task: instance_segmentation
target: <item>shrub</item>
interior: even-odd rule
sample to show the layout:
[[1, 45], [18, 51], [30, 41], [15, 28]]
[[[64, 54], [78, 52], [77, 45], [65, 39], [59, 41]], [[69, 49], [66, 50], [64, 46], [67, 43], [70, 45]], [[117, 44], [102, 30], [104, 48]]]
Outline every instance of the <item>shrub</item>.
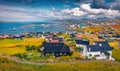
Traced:
[[9, 63], [9, 61], [5, 58], [0, 57], [0, 63]]
[[14, 54], [13, 56], [17, 56], [15, 57], [26, 59], [27, 58], [27, 54], [23, 53], [24, 54], [16, 53], [18, 54]]
[[104, 53], [107, 57], [108, 59], [110, 55], [110, 53], [109, 52], [105, 51]]

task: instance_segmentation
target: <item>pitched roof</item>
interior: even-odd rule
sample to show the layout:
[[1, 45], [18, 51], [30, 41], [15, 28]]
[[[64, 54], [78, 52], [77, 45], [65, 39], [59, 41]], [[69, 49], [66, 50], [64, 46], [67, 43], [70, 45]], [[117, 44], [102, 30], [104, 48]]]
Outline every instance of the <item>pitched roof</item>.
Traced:
[[94, 42], [96, 46], [97, 44], [99, 46], [100, 45], [105, 47], [109, 47], [111, 46], [107, 43], [109, 42], [103, 41], [96, 41]]
[[46, 52], [70, 52], [70, 50], [69, 46], [65, 46], [65, 44], [63, 43], [46, 43], [42, 44], [44, 45], [44, 51], [43, 49], [44, 54]]
[[89, 45], [89, 41], [83, 40], [74, 40], [76, 41], [76, 45], [77, 44]]
[[95, 42], [95, 45], [87, 45], [86, 47], [89, 52], [89, 50], [92, 51], [96, 51], [94, 52], [99, 51], [111, 51], [112, 49], [108, 43], [106, 42]]
[[57, 40], [50, 40], [50, 43], [59, 43], [61, 41]]
[[59, 46], [60, 47], [64, 46], [64, 43], [45, 43], [47, 42], [43, 43], [43, 46], [46, 47], [55, 47]]

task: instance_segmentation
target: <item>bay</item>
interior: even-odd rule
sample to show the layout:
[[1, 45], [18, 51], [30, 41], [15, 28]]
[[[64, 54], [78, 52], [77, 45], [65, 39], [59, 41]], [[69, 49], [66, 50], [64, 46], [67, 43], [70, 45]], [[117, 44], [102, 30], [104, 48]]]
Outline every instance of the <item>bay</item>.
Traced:
[[64, 32], [66, 30], [64, 25], [59, 23], [60, 24], [48, 22], [0, 22], [0, 34], [22, 34], [28, 32]]

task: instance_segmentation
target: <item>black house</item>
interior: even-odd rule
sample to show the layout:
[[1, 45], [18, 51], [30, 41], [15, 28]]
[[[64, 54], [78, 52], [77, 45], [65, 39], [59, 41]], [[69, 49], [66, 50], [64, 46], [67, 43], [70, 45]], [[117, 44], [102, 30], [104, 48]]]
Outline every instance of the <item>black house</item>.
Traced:
[[89, 40], [75, 40], [76, 42], [76, 46], [78, 46], [89, 45]]
[[65, 44], [63, 43], [45, 43], [43, 44], [44, 48], [43, 53], [45, 56], [47, 53], [52, 54], [56, 57], [65, 56], [70, 55], [70, 50], [69, 46], [65, 46]]

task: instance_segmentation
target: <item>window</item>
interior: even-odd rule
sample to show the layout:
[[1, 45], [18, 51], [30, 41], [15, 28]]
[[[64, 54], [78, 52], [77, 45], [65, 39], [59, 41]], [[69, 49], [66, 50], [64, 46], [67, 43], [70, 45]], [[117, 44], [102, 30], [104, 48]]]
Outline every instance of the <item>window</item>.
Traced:
[[93, 56], [91, 55], [93, 54], [89, 54], [89, 57]]
[[59, 54], [62, 55], [62, 53]]
[[54, 52], [51, 54], [54, 55]]
[[93, 55], [96, 57], [100, 57], [100, 55]]
[[66, 55], [66, 53], [63, 54]]

